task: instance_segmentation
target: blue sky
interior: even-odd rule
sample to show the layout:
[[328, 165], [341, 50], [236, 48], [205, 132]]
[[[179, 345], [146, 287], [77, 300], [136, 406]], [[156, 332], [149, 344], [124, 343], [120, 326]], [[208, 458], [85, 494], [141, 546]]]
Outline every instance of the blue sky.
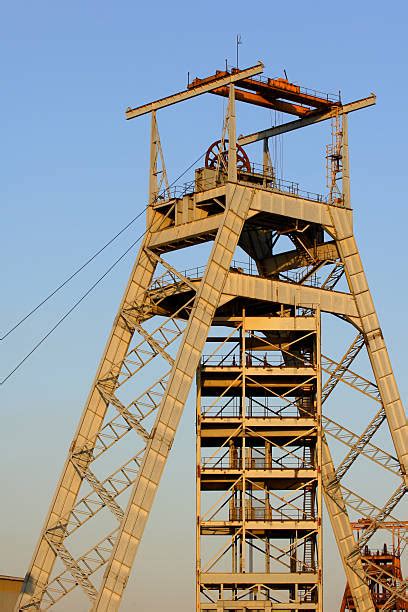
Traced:
[[[188, 71], [191, 77], [209, 74], [235, 58], [235, 36], [241, 33], [240, 64], [251, 65], [262, 58], [267, 76], [282, 75], [285, 68], [290, 80], [325, 91], [339, 91], [346, 102], [376, 92], [378, 105], [350, 117], [352, 199], [360, 248], [404, 399], [408, 390], [404, 353], [408, 339], [405, 323], [407, 296], [405, 227], [407, 223], [406, 172], [407, 127], [405, 108], [408, 95], [406, 30], [408, 11], [405, 1], [389, 3], [345, 0], [340, 4], [293, 2], [167, 2], [144, 3], [95, 1], [62, 3], [41, 0], [37, 2], [1, 3], [0, 36], [3, 93], [0, 100], [2, 128], [0, 200], [2, 209], [2, 290], [0, 328], [3, 332], [144, 207], [147, 185], [149, 123], [146, 117], [126, 123], [124, 109], [185, 88]], [[131, 254], [2, 389], [2, 487], [5, 494], [1, 514], [3, 548], [0, 572], [20, 575], [25, 571], [131, 265]], [[135, 604], [138, 585], [145, 585], [142, 602], [149, 597], [149, 567], [159, 567], [164, 581], [173, 546], [181, 546], [185, 552], [175, 564], [172, 598], [182, 611], [190, 609], [190, 594], [185, 595], [185, 583], [194, 577], [188, 555], [193, 553], [193, 503], [188, 483], [193, 468], [192, 415], [186, 415], [181, 426], [187, 434], [176, 444], [137, 565], [139, 579], [130, 583], [125, 610]], [[171, 181], [219, 136], [223, 113], [223, 100], [209, 96], [161, 112], [158, 118]], [[0, 374], [1, 379], [84, 290], [144, 230], [142, 219], [52, 302], [1, 345]], [[324, 192], [324, 149], [329, 127], [315, 127], [303, 135], [287, 135], [283, 142], [283, 177], [298, 181], [311, 191]], [[238, 105], [238, 133], [270, 125], [271, 118], [267, 111], [252, 113]], [[158, 560], [152, 547], [164, 537], [159, 506], [166, 501], [175, 527]], [[177, 497], [171, 495], [171, 476], [185, 477], [186, 486]], [[156, 592], [157, 611], [164, 596]], [[191, 452], [191, 465], [183, 460]]]

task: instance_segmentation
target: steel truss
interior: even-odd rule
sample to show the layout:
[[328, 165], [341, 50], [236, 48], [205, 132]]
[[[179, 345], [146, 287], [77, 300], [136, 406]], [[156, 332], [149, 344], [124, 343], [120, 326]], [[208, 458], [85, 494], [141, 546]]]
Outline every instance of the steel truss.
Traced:
[[[406, 490], [408, 450], [406, 418], [353, 233], [349, 186], [347, 113], [375, 103], [374, 97], [343, 106], [317, 99], [314, 110], [310, 95], [287, 88], [286, 108], [301, 118], [286, 125], [238, 139], [242, 145], [262, 140], [264, 161], [261, 171], [238, 169], [234, 85], [255, 87], [253, 77], [264, 69], [261, 64], [242, 71], [223, 72], [190, 87], [187, 91], [128, 112], [128, 118], [152, 112], [150, 174], [146, 232], [52, 501], [16, 610], [49, 609], [79, 587], [95, 612], [118, 610], [190, 389], [197, 372], [197, 610], [323, 610], [322, 503], [324, 499], [354, 605], [359, 612], [375, 612], [367, 573], [389, 591], [389, 602], [407, 599], [405, 584], [393, 585], [382, 572], [369, 570], [349, 523], [351, 515], [368, 516], [372, 521], [364, 536], [364, 545], [374, 534], [378, 524], [395, 512]], [[156, 110], [206, 92], [229, 96], [227, 120], [228, 152], [222, 169], [197, 169], [194, 184], [182, 195], [169, 188], [157, 126]], [[334, 120], [333, 140], [328, 155], [329, 199], [281, 187], [269, 165], [267, 138], [327, 119]], [[377, 407], [362, 433], [354, 433], [342, 420], [347, 408], [335, 419], [328, 408], [333, 394], [340, 382]], [[320, 355], [320, 313], [331, 314], [357, 329], [357, 336], [340, 360]], [[394, 481], [394, 493], [372, 503], [351, 490], [355, 465], [362, 458]], [[168, 262], [168, 252], [212, 241], [211, 251], [203, 269], [180, 271]], [[285, 88], [279, 83], [256, 82], [256, 95], [240, 90], [239, 99], [263, 105], [262, 89]], [[90, 550], [77, 554], [83, 527], [91, 523], [99, 534]], [[351, 364], [366, 351], [375, 380], [359, 375]], [[346, 445], [346, 455], [335, 467], [328, 440]], [[246, 252], [254, 266], [245, 269], [232, 262], [238, 246]], [[386, 423], [393, 447], [386, 451], [374, 438]], [[289, 237], [295, 250], [278, 250], [280, 237]], [[297, 97], [314, 111], [308, 117], [304, 107], [291, 104]], [[219, 540], [217, 549], [207, 552], [207, 541]], [[335, 290], [345, 278], [348, 290]], [[315, 274], [328, 269], [322, 282]], [[207, 503], [209, 492], [217, 498]]]

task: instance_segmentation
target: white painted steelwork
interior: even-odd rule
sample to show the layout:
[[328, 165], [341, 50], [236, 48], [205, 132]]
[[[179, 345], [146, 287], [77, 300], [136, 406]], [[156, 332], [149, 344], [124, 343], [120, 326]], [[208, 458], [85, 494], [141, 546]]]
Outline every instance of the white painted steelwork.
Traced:
[[[267, 89], [266, 81], [250, 81], [264, 67], [258, 66], [209, 78], [207, 83], [128, 112], [128, 119], [151, 111], [152, 121], [147, 229], [59, 481], [15, 610], [49, 609], [79, 587], [93, 612], [116, 611], [119, 607], [193, 380], [198, 368], [197, 507], [197, 610], [322, 610], [324, 591], [330, 588], [330, 576], [323, 577], [324, 563], [321, 547], [322, 515], [319, 499], [323, 496], [356, 611], [375, 612], [369, 583], [377, 580], [392, 598], [407, 599], [405, 583], [395, 586], [385, 575], [372, 573], [354, 536], [349, 519], [361, 514], [373, 520], [364, 537], [371, 538], [387, 516], [398, 522], [398, 506], [406, 490], [408, 450], [406, 419], [353, 232], [349, 182], [347, 114], [375, 103], [375, 97], [319, 111], [301, 107], [302, 119], [236, 140], [236, 90], [244, 82]], [[227, 118], [228, 154], [223, 167], [197, 169], [194, 182], [179, 188], [169, 187], [157, 125], [156, 110], [206, 92], [223, 93], [227, 86], [229, 95]], [[327, 119], [334, 119], [333, 141], [328, 151], [329, 197], [301, 191], [298, 185], [277, 179], [271, 165], [267, 138]], [[325, 413], [340, 382], [374, 407], [362, 433], [356, 433], [339, 417]], [[320, 355], [320, 313], [333, 315], [359, 332], [341, 360]], [[349, 488], [357, 461], [368, 459], [370, 470], [379, 469], [394, 483], [382, 501], [371, 502]], [[212, 532], [232, 537], [232, 567], [206, 568], [202, 559], [202, 539]], [[179, 271], [167, 259], [168, 252], [211, 241], [212, 249], [203, 268]], [[200, 498], [204, 486], [231, 491], [227, 520], [206, 519]], [[238, 145], [260, 141], [263, 147], [261, 169], [237, 169]], [[80, 540], [82, 526], [92, 523], [97, 534], [100, 516], [111, 526], [95, 536], [95, 543], [78, 557], [71, 552], [71, 536]], [[205, 358], [206, 344], [213, 342], [214, 328], [239, 333], [237, 361], [231, 361], [234, 336], [222, 335], [219, 362], [213, 363], [214, 355]], [[374, 380], [350, 366], [366, 348]], [[385, 450], [374, 439], [384, 422], [388, 425], [393, 447]], [[256, 406], [264, 413], [246, 413], [248, 402], [265, 395], [265, 388], [279, 405], [273, 407], [269, 397]], [[289, 549], [275, 544], [282, 526], [274, 515], [279, 510], [286, 518], [284, 538], [290, 538]], [[346, 453], [336, 468], [328, 440], [346, 445]], [[292, 514], [294, 502], [289, 493], [301, 490], [305, 503], [295, 521]], [[213, 414], [201, 401], [210, 393], [221, 402], [221, 413]], [[264, 564], [260, 569], [248, 549], [260, 539]], [[240, 398], [240, 413], [228, 416], [227, 395]], [[264, 491], [263, 509], [248, 501], [257, 487]], [[293, 101], [298, 89], [284, 80], [279, 85]], [[249, 265], [234, 262], [237, 246], [248, 254]], [[273, 564], [287, 557], [288, 571], [278, 571]], [[283, 236], [292, 242], [292, 249], [276, 247]], [[226, 459], [213, 452], [228, 444]], [[214, 456], [203, 458], [201, 448], [207, 445]], [[310, 500], [302, 491], [310, 483]], [[205, 604], [201, 599], [204, 592], [211, 593]], [[348, 286], [337, 290], [344, 277]], [[324, 280], [316, 277], [327, 269]], [[101, 456], [105, 472], [100, 474]]]

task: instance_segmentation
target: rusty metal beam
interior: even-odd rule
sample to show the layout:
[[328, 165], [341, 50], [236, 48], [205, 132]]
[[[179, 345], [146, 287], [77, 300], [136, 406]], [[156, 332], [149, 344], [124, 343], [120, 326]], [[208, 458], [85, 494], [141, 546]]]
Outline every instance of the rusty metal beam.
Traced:
[[[303, 106], [269, 98], [259, 93], [250, 92], [240, 89], [236, 89], [236, 99], [240, 101], [274, 110], [276, 110], [301, 117], [306, 116], [312, 112], [310, 108]], [[211, 93], [225, 97], [228, 97], [228, 87], [224, 86], [213, 90]]]
[[131, 119], [189, 99], [211, 91], [220, 87], [229, 85], [245, 78], [259, 74], [263, 72], [264, 66], [260, 61], [257, 65], [241, 70], [226, 76], [223, 72], [221, 77], [215, 78], [209, 82], [183, 91], [135, 108], [128, 108], [125, 113], [126, 119]]
[[[289, 100], [304, 105], [316, 108], [330, 108], [334, 105], [339, 106], [341, 102], [330, 99], [331, 96], [321, 97], [321, 95], [313, 95], [300, 87], [281, 78], [275, 79], [268, 78], [267, 80], [253, 79], [247, 79], [240, 81], [239, 85], [244, 88], [263, 93], [271, 98]], [[313, 92], [317, 94], [318, 92]]]

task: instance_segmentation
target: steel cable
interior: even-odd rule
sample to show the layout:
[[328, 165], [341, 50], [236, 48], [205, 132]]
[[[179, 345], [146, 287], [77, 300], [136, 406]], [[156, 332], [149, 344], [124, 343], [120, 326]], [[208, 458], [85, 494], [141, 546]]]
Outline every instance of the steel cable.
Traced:
[[0, 339], [0, 341], [5, 339], [23, 323], [44, 305], [76, 276], [84, 269], [109, 246], [145, 212], [146, 206], [141, 212], [130, 221], [114, 236], [97, 251], [68, 277], [41, 301], [7, 331]]
[[[34, 346], [1, 381], [0, 385], [2, 385], [14, 375], [18, 370], [53, 333], [86, 298], [97, 286], [136, 245], [147, 233], [151, 226], [149, 226], [115, 261], [69, 309], [57, 322]], [[44, 304], [61, 288], [65, 285], [91, 261], [110, 244], [138, 218], [145, 212], [147, 205], [143, 210], [132, 220], [114, 237], [96, 253], [65, 281], [55, 290], [18, 323], [13, 327], [15, 329]], [[169, 186], [169, 189], [178, 181], [194, 166], [202, 159], [205, 153], [202, 153], [199, 157], [186, 168]], [[10, 329], [7, 335], [13, 331]]]

